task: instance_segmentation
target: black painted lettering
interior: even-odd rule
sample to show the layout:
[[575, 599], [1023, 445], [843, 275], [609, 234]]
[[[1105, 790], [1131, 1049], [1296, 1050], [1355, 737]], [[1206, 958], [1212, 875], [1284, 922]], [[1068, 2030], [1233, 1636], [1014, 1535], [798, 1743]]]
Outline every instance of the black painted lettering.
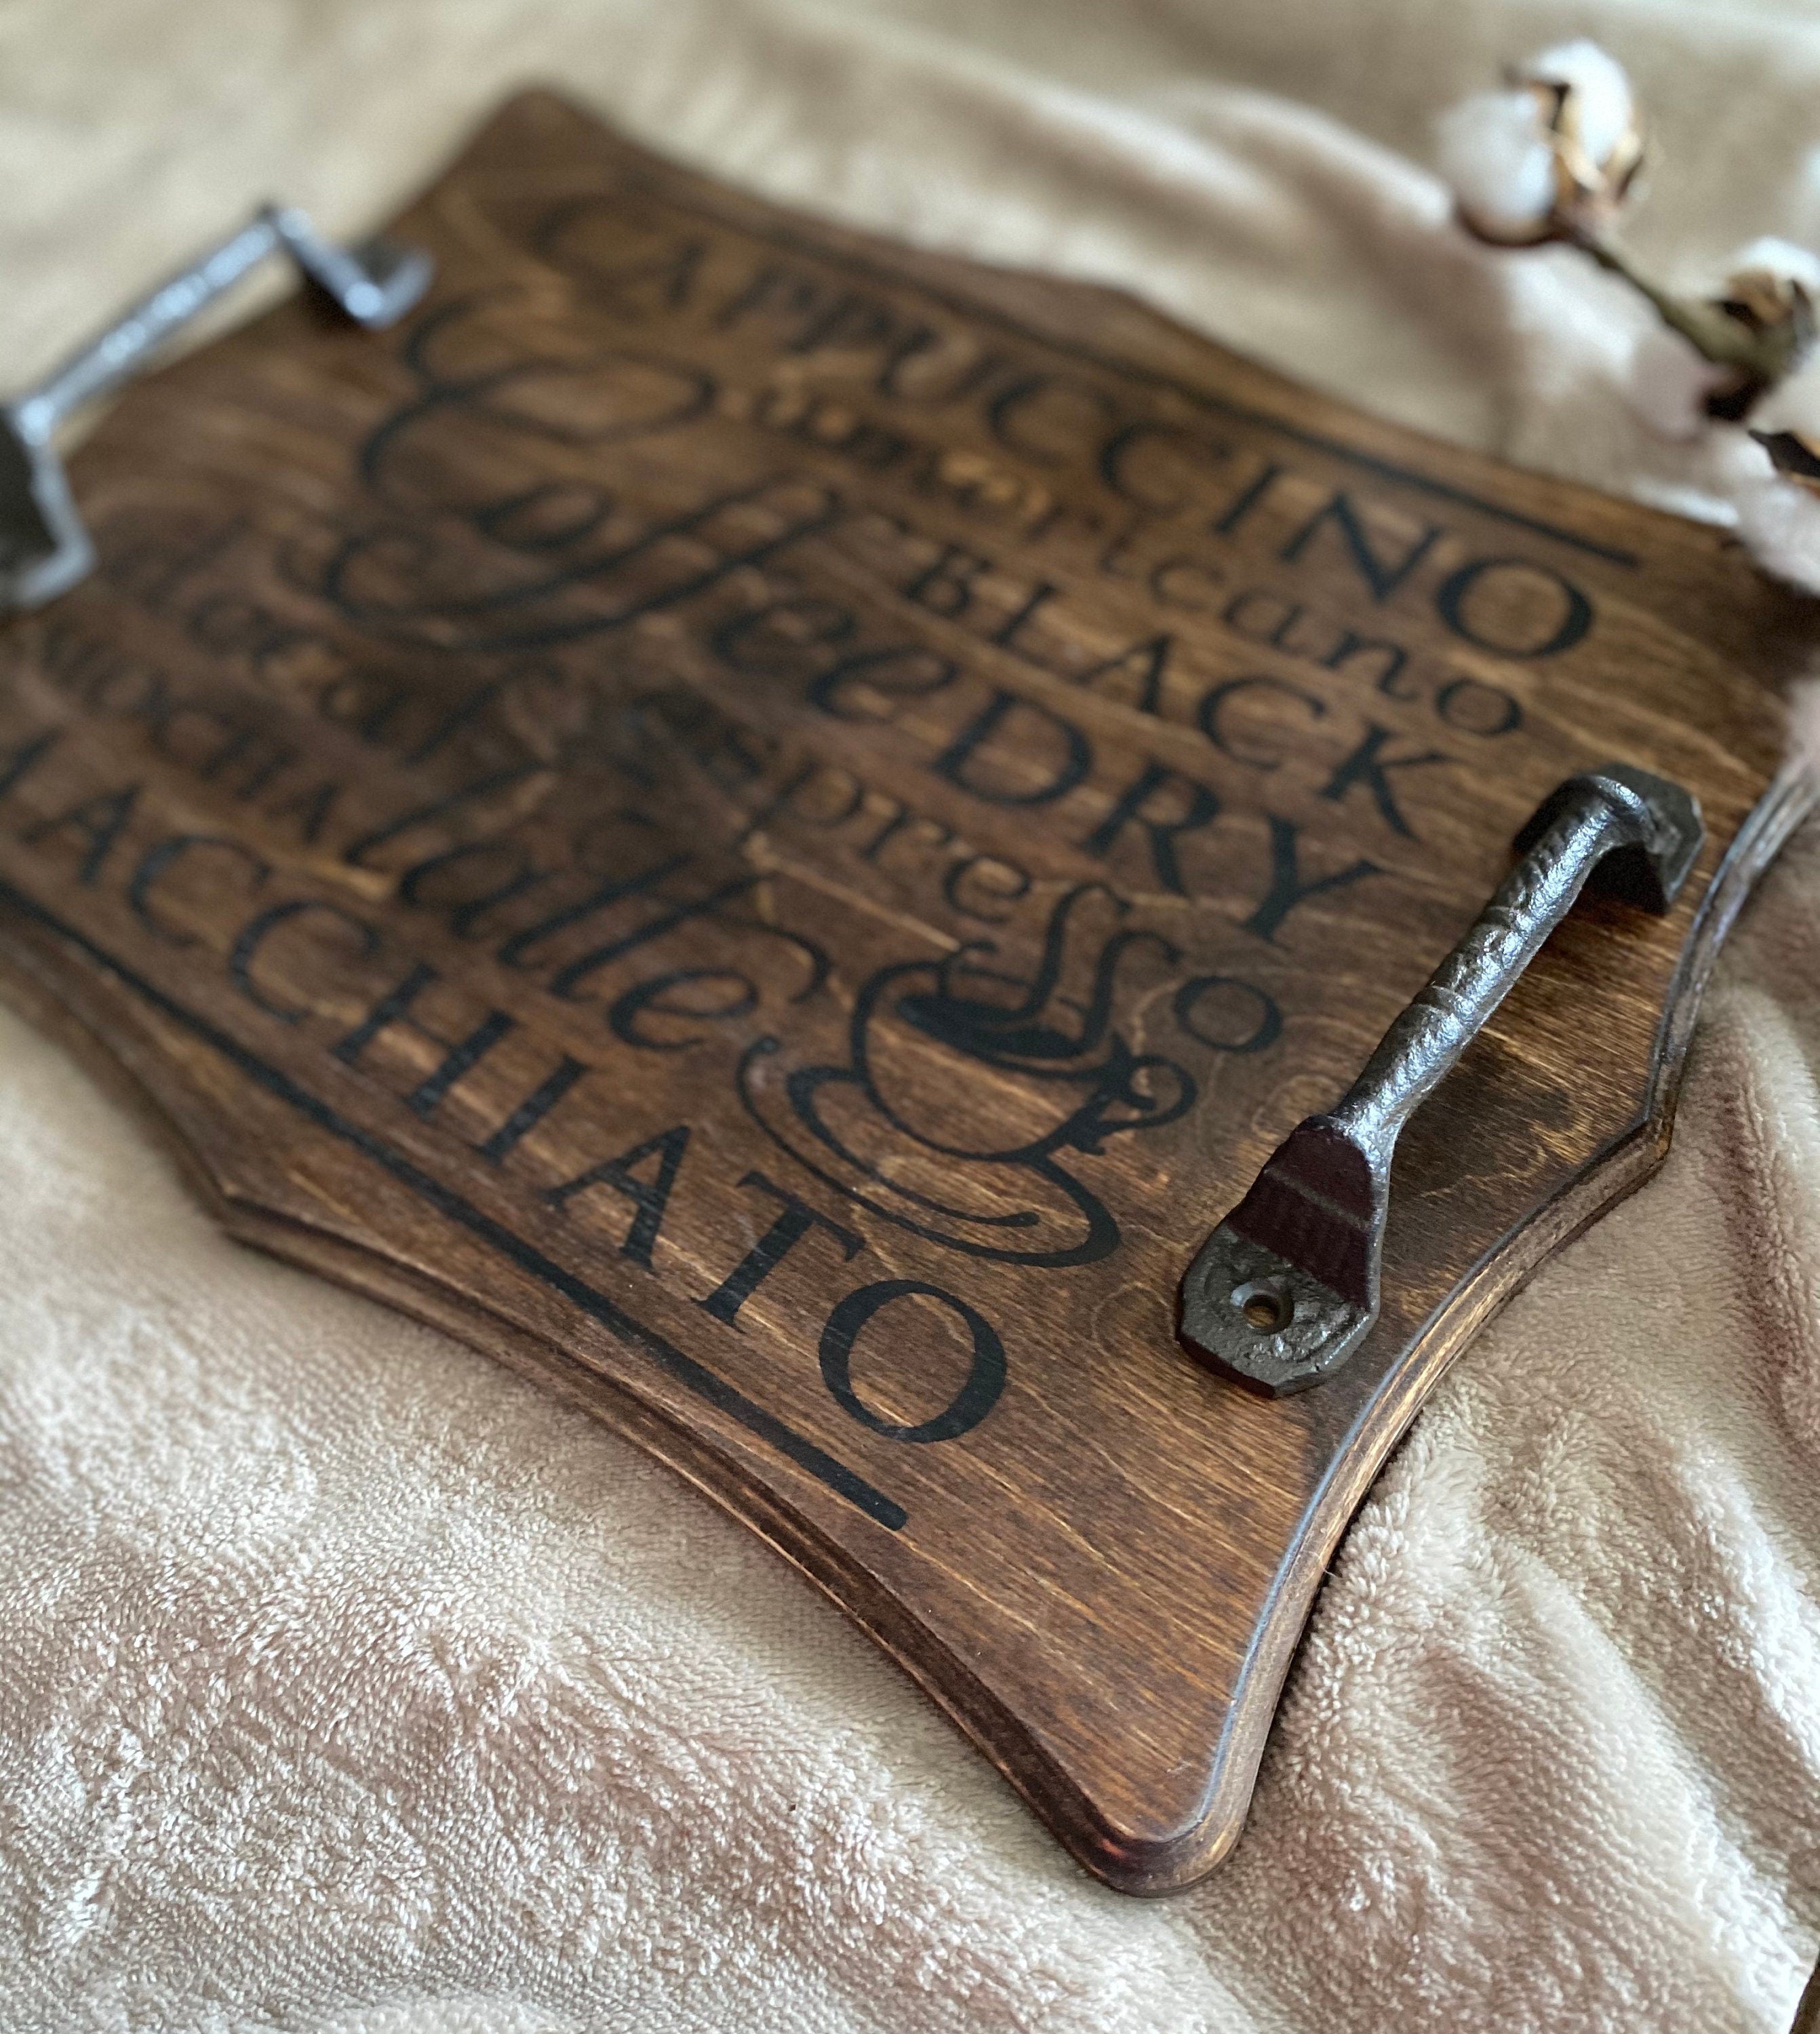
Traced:
[[[801, 765], [759, 807], [730, 846], [737, 850], [782, 812], [805, 824], [831, 831], [842, 826], [858, 812], [867, 795], [867, 786], [855, 774], [838, 767], [811, 761]], [[819, 787], [831, 794], [827, 804], [803, 795]]]
[[[951, 906], [963, 915], [989, 924], [1002, 923], [1011, 915], [1011, 907], [1032, 888], [1033, 879], [1028, 871], [1002, 857], [988, 854], [975, 854], [955, 863], [944, 876], [943, 895]], [[989, 900], [1006, 908], [989, 910], [985, 907]]]
[[428, 964], [416, 963], [393, 989], [373, 1004], [361, 1023], [331, 1048], [332, 1057], [346, 1065], [357, 1065], [369, 1045], [388, 1030], [403, 1027], [431, 1045], [444, 1049], [445, 1056], [404, 1099], [415, 1113], [427, 1116], [437, 1107], [452, 1086], [514, 1027], [514, 1021], [505, 1011], [491, 1010], [471, 1032], [455, 1041], [428, 1028], [411, 1014], [422, 992], [441, 979]]
[[344, 787], [336, 781], [324, 781], [266, 809], [265, 816], [272, 820], [295, 817], [301, 843], [313, 846], [319, 842]]
[[772, 390], [761, 396], [754, 410], [754, 420], [764, 426], [783, 430], [798, 440], [838, 453], [855, 464], [876, 471], [898, 463], [912, 448], [911, 441], [868, 418], [848, 404], [825, 396], [809, 396], [800, 391]]
[[905, 702], [928, 697], [951, 685], [959, 675], [959, 666], [924, 645], [906, 643], [853, 653], [841, 658], [808, 687], [808, 703], [833, 718], [844, 721], [890, 722]]
[[168, 680], [162, 670], [141, 659], [111, 655], [103, 645], [96, 644], [97, 662], [85, 674], [84, 698], [96, 711], [141, 720], [149, 727], [156, 727], [169, 709]]
[[668, 241], [658, 251], [611, 264], [593, 261], [577, 243], [584, 237], [572, 231], [604, 206], [604, 199], [580, 197], [561, 206], [537, 234], [538, 250], [586, 279], [588, 295], [610, 314], [637, 325], [659, 311], [681, 311], [692, 298], [708, 248], [706, 241], [694, 237]]
[[366, 742], [378, 743], [393, 719], [407, 702], [410, 694], [402, 682], [371, 671], [355, 670], [324, 689], [317, 704], [321, 716], [333, 724], [346, 726]]
[[1416, 837], [1397, 802], [1388, 771], [1452, 763], [1454, 759], [1438, 751], [1400, 756], [1383, 754], [1383, 744], [1393, 738], [1392, 730], [1369, 722], [1366, 734], [1357, 748], [1337, 767], [1319, 795], [1331, 802], [1340, 803], [1353, 787], [1363, 785], [1369, 792], [1382, 818], [1394, 831], [1407, 838]]
[[1578, 587], [1551, 569], [1519, 557], [1473, 560], [1444, 580], [1434, 595], [1436, 610], [1447, 627], [1478, 647], [1514, 659], [1540, 659], [1563, 654], [1583, 640], [1593, 625], [1595, 614], [1590, 600]]
[[1382, 871], [1379, 865], [1361, 858], [1344, 869], [1304, 880], [1300, 868], [1300, 829], [1295, 823], [1270, 814], [1271, 873], [1266, 895], [1244, 924], [1244, 928], [1272, 942], [1291, 911], [1311, 898], [1336, 890]]
[[[1234, 632], [1251, 641], [1281, 647], [1287, 635], [1306, 611], [1302, 606], [1267, 589], [1254, 587], [1242, 590], [1227, 603], [1221, 618]], [[1255, 625], [1252, 610], [1261, 602], [1270, 617], [1266, 626]]]
[[952, 542], [943, 545], [932, 561], [899, 589], [905, 597], [938, 614], [950, 618], [964, 614], [972, 603], [979, 575], [992, 570], [992, 561], [960, 545]]
[[82, 850], [78, 880], [84, 886], [92, 886], [132, 816], [143, 786], [136, 782], [113, 791], [96, 794], [21, 831], [20, 839], [34, 846], [68, 831]]
[[[873, 385], [878, 393], [896, 399], [940, 407], [974, 395], [990, 380], [1013, 365], [1008, 356], [995, 351], [978, 350], [970, 336], [945, 334], [927, 325], [918, 325], [902, 332], [891, 345]], [[931, 355], [940, 360], [946, 375], [929, 370]]]
[[197, 602], [186, 617], [186, 632], [198, 645], [216, 654], [244, 658], [254, 670], [262, 673], [273, 659], [302, 645], [318, 646], [321, 639], [283, 621], [260, 604], [235, 595], [220, 593]]
[[812, 1230], [820, 1229], [831, 1237], [849, 1262], [865, 1246], [863, 1238], [817, 1213], [795, 1195], [775, 1185], [761, 1171], [749, 1171], [740, 1181], [741, 1188], [756, 1188], [781, 1204], [781, 1212], [741, 1260], [713, 1292], [695, 1303], [719, 1320], [735, 1327], [739, 1310], [783, 1260]]
[[712, 1034], [692, 1027], [701, 1023], [730, 1022], [748, 1014], [758, 1005], [758, 992], [749, 978], [733, 969], [675, 970], [633, 986], [615, 1000], [606, 1013], [609, 1028], [625, 1044], [644, 1051], [679, 1052], [707, 1041]]
[[[688, 1125], [678, 1124], [546, 1192], [542, 1197], [550, 1205], [562, 1208], [576, 1194], [602, 1185], [632, 1204], [634, 1215], [618, 1253], [647, 1270], [653, 1269], [653, 1253], [691, 1134]], [[655, 1161], [653, 1176], [641, 1178], [636, 1169]]]
[[196, 935], [178, 930], [153, 909], [153, 889], [177, 865], [195, 854], [212, 851], [230, 857], [252, 871], [251, 889], [259, 889], [272, 874], [269, 865], [243, 843], [227, 835], [191, 832], [175, 835], [155, 844], [141, 858], [127, 884], [126, 899], [137, 918], [159, 940], [171, 946], [185, 947], [196, 944]]
[[855, 625], [851, 611], [832, 601], [806, 596], [772, 601], [724, 622], [709, 633], [708, 647], [733, 669], [744, 674], [799, 676], [808, 670], [803, 652], [842, 641], [850, 636]]
[[505, 840], [468, 842], [430, 857], [412, 866], [400, 879], [398, 893], [401, 902], [412, 908], [446, 913], [448, 928], [458, 938], [474, 937], [475, 924], [485, 914], [550, 880], [557, 872], [538, 866], [522, 848]]
[[1001, 391], [985, 407], [986, 422], [994, 437], [1009, 449], [1039, 465], [1058, 465], [1107, 427], [1116, 424], [1116, 407], [1113, 398], [1098, 386], [1069, 374], [1038, 372], [1025, 375]]
[[734, 722], [721, 726], [710, 745], [698, 750], [698, 758], [705, 775], [719, 786], [734, 797], [764, 775], [778, 749], [776, 738]]
[[507, 688], [508, 681], [501, 678], [476, 687], [432, 726], [428, 732], [400, 760], [407, 766], [416, 766], [426, 761], [462, 730], [474, 724]]
[[1259, 771], [1267, 772], [1279, 767], [1286, 757], [1279, 749], [1264, 750], [1252, 742], [1239, 747], [1239, 731], [1227, 726], [1226, 715], [1230, 706], [1254, 692], [1278, 694], [1293, 700], [1306, 709], [1311, 721], [1323, 719], [1328, 711], [1326, 702], [1315, 694], [1280, 679], [1255, 674], [1225, 681], [1211, 688], [1198, 704], [1196, 722], [1210, 741], [1231, 760]]
[[1128, 562], [1141, 537], [1147, 534], [1157, 519], [1143, 509], [1131, 509], [1101, 548], [1094, 561], [1095, 569], [1107, 576], [1132, 581], [1140, 577], [1138, 571], [1128, 568]]
[[167, 709], [167, 681], [161, 670], [142, 660], [122, 657], [98, 639], [54, 620], [45, 626], [38, 642], [39, 666], [62, 689], [72, 692], [94, 708], [127, 718], [143, 717], [153, 724]]
[[1364, 638], [1349, 629], [1342, 632], [1333, 649], [1319, 660], [1323, 667], [1334, 673], [1345, 670], [1359, 659], [1375, 656], [1382, 660], [1375, 677], [1375, 687], [1383, 695], [1403, 701], [1414, 696], [1413, 693], [1397, 689], [1396, 681], [1407, 662], [1407, 652], [1399, 645], [1385, 640]]
[[930, 847], [940, 848], [953, 839], [953, 830], [945, 824], [916, 812], [894, 800], [895, 811], [885, 824], [859, 851], [861, 860], [879, 865], [886, 846], [901, 832], [921, 833]]
[[1236, 531], [1260, 504], [1285, 469], [1277, 463], [1270, 463], [1240, 492], [1219, 517], [1211, 520], [1207, 527], [1215, 534], [1229, 535]]
[[1026, 654], [1017, 639], [1042, 608], [1060, 590], [1049, 581], [1038, 581], [1017, 609], [991, 632], [988, 640], [1021, 655]]
[[[252, 726], [233, 727], [218, 749], [197, 771], [201, 782], [222, 781], [231, 796], [242, 801], [252, 800], [268, 788], [273, 779], [298, 760], [301, 752], [292, 744], [281, 739], [266, 729]], [[244, 764], [244, 771], [231, 779], [229, 773]]]
[[1280, 1036], [1283, 1021], [1280, 1007], [1266, 992], [1239, 978], [1206, 974], [1182, 982], [1176, 990], [1171, 1005], [1176, 1024], [1192, 1039], [1217, 1051], [1243, 1055], [1266, 1049]]
[[690, 300], [700, 268], [709, 250], [709, 242], [701, 238], [680, 238], [644, 265], [628, 265], [606, 278], [614, 283], [614, 306], [627, 314], [636, 315], [647, 290], [651, 293], [652, 310], [677, 310], [685, 307]]
[[1277, 555], [1285, 563], [1299, 560], [1322, 529], [1330, 524], [1339, 532], [1350, 560], [1377, 602], [1383, 602], [1402, 584], [1427, 555], [1443, 533], [1439, 525], [1421, 525], [1399, 554], [1389, 557], [1374, 547], [1372, 534], [1349, 495], [1339, 490], [1285, 542]]
[[[610, 571], [625, 573], [635, 584], [621, 604], [586, 616], [540, 609], [502, 617], [497, 633], [475, 622], [461, 647], [497, 651], [531, 648], [628, 629], [641, 618], [698, 599], [835, 523], [842, 513], [842, 503], [832, 489], [786, 475], [730, 490], [647, 530], [617, 550], [569, 564], [555, 571], [539, 591], [554, 593], [585, 579], [598, 580]], [[689, 569], [686, 561], [705, 551], [711, 562]], [[642, 569], [655, 557], [661, 570]]]
[[552, 911], [502, 940], [495, 956], [504, 965], [516, 966], [531, 966], [524, 958], [531, 948], [556, 934], [626, 899], [651, 892], [660, 881], [689, 866], [693, 858], [687, 854], [669, 856], [630, 876], [612, 876], [575, 901]]
[[699, 898], [670, 905], [654, 918], [618, 938], [602, 944], [556, 970], [546, 985], [550, 993], [565, 1000], [573, 1000], [580, 985], [597, 971], [692, 920], [715, 916], [722, 906], [751, 891], [762, 878], [757, 873], [747, 873], [722, 883]]
[[[819, 1363], [824, 1385], [848, 1415], [875, 1433], [894, 1441], [922, 1445], [953, 1439], [978, 1426], [996, 1405], [1005, 1385], [1008, 1366], [1002, 1341], [990, 1322], [966, 1301], [935, 1285], [913, 1280], [888, 1280], [861, 1287], [840, 1300], [829, 1314], [820, 1343]], [[970, 1340], [971, 1359], [966, 1379], [948, 1405], [927, 1419], [912, 1424], [885, 1420], [861, 1399], [853, 1385], [852, 1364], [856, 1344], [862, 1331], [883, 1309], [897, 1302], [920, 1297], [935, 1301], [959, 1317]]]
[[1160, 715], [1162, 691], [1174, 643], [1173, 636], [1165, 633], [1135, 640], [1112, 656], [1071, 676], [1071, 681], [1085, 688], [1103, 678], [1116, 677], [1135, 681], [1137, 696], [1129, 702], [1138, 710], [1152, 715]]
[[842, 291], [807, 320], [786, 349], [797, 355], [827, 349], [862, 351], [884, 344], [899, 332], [899, 322], [884, 301], [851, 291]]
[[[1115, 802], [1104, 821], [1080, 843], [1086, 851], [1103, 859], [1109, 857], [1126, 827], [1136, 825], [1147, 838], [1151, 862], [1159, 884], [1176, 895], [1187, 895], [1175, 845], [1179, 836], [1203, 829], [1219, 815], [1220, 800], [1210, 789], [1150, 760]], [[1159, 796], [1178, 816], [1167, 819], [1153, 816], [1146, 809]]]
[[756, 317], [806, 321], [820, 312], [825, 302], [825, 293], [812, 279], [780, 263], [766, 263], [756, 269], [743, 287], [725, 302], [714, 322], [718, 329], [729, 331]]
[[518, 1104], [488, 1138], [473, 1146], [489, 1163], [499, 1164], [550, 1112], [588, 1069], [583, 1064], [565, 1054], [554, 1069], [528, 1096]]
[[174, 542], [161, 533], [114, 549], [112, 524], [104, 526], [101, 572], [107, 581], [151, 613], [168, 612], [178, 591], [209, 565], [221, 557], [246, 526], [238, 517], [225, 524]]
[[343, 850], [342, 859], [354, 868], [370, 866], [367, 858], [376, 850], [420, 827], [444, 821], [497, 794], [508, 794], [530, 779], [546, 774], [546, 765], [534, 761], [490, 772], [437, 798], [411, 808], [398, 818], [356, 838]]
[[[1064, 795], [1084, 779], [1092, 766], [1092, 751], [1086, 737], [1073, 723], [1015, 693], [1001, 689], [928, 767], [949, 782], [994, 806], [1019, 808], [1045, 805]], [[1038, 782], [1030, 782], [1033, 764]]]
[[229, 955], [229, 974], [241, 993], [260, 1010], [293, 1025], [309, 1013], [309, 1004], [280, 1002], [255, 979], [253, 970], [268, 940], [283, 927], [307, 918], [325, 918], [356, 933], [361, 959], [370, 958], [381, 945], [381, 936], [376, 927], [336, 905], [307, 899], [286, 902], [257, 914], [241, 930]]
[[1435, 708], [1439, 717], [1449, 726], [1485, 738], [1495, 738], [1514, 731], [1522, 722], [1522, 710], [1518, 700], [1507, 690], [1463, 676], [1442, 687], [1436, 695]]
[[0, 798], [9, 794], [32, 773], [39, 764], [54, 749], [60, 738], [62, 730], [55, 727], [28, 737], [11, 749], [0, 751]]
[[[1123, 426], [1105, 440], [1098, 458], [1101, 476], [1112, 490], [1154, 519], [1179, 516], [1188, 505], [1193, 484], [1210, 462], [1223, 461], [1231, 456], [1231, 446], [1224, 441], [1201, 437], [1180, 426], [1147, 418]], [[1156, 470], [1168, 454], [1173, 456], [1177, 486], [1168, 493], [1139, 484], [1146, 478], [1154, 481], [1160, 477]]]

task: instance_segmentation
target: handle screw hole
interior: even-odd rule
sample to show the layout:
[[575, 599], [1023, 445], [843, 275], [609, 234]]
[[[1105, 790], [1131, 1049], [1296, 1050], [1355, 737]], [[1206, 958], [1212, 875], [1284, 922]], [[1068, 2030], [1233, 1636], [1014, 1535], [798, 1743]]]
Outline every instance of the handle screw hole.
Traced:
[[1248, 1325], [1258, 1334], [1274, 1334], [1286, 1327], [1294, 1315], [1293, 1297], [1284, 1286], [1274, 1280], [1250, 1281], [1233, 1290], [1232, 1303], [1242, 1314]]

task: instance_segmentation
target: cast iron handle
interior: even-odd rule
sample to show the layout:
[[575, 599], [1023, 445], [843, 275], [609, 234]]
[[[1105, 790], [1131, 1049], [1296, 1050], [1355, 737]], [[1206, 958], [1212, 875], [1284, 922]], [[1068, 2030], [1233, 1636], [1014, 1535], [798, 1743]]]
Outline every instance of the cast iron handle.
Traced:
[[433, 278], [433, 264], [426, 250], [379, 240], [352, 249], [325, 240], [298, 208], [267, 205], [245, 226], [131, 308], [32, 389], [0, 407], [0, 613], [34, 608], [62, 594], [92, 569], [96, 554], [77, 508], [55, 443], [56, 431], [76, 411], [142, 373], [162, 347], [268, 255], [282, 251], [347, 317], [369, 330], [383, 329], [405, 315], [422, 298]]
[[1567, 780], [1550, 796], [1517, 838], [1522, 857], [1470, 929], [1385, 1034], [1357, 1080], [1332, 1111], [1304, 1120], [1269, 1159], [1246, 1195], [1206, 1240], [1182, 1281], [1180, 1333], [1191, 1353], [1213, 1368], [1276, 1397], [1303, 1390], [1327, 1377], [1361, 1343], [1376, 1319], [1392, 1154], [1402, 1125], [1454, 1063], [1588, 884], [1659, 914], [1668, 909], [1697, 858], [1705, 833], [1697, 801], [1675, 783], [1628, 766], [1611, 764]]

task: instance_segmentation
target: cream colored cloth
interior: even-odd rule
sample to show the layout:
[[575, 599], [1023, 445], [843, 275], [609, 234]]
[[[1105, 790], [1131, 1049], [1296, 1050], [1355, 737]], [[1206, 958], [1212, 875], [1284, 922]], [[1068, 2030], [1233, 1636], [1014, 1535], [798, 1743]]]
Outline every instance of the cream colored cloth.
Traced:
[[[783, 1564], [617, 1440], [461, 1347], [220, 1240], [137, 1130], [52, 1048], [9, 1019], [0, 1036], [0, 2028], [426, 2034], [850, 2034], [1022, 2028], [1063, 2034], [1386, 2034], [1386, 2030], [1782, 2030], [1820, 1930], [1820, 844], [1810, 833], [1765, 886], [1710, 994], [1667, 1171], [1541, 1276], [1439, 1390], [1346, 1541], [1274, 1736], [1246, 1839], [1214, 1879], [1173, 1903], [1136, 1904], [1087, 1882], [949, 1726]], [[400, 201], [510, 82], [547, 79], [593, 100], [637, 137], [776, 197], [942, 246], [1119, 281], [1273, 363], [1403, 420], [1619, 489], [1694, 500], [1709, 476], [1632, 424], [1616, 391], [1636, 321], [1610, 285], [1555, 254], [1507, 261], [1465, 246], [1418, 154], [1434, 110], [1515, 53], [1589, 28], [1633, 66], [1665, 144], [1642, 241], [1697, 269], [1757, 231], [1820, 229], [1820, 22], [1803, 4], [1461, 0], [16, 0], [0, 14], [0, 350], [13, 379], [268, 192], [350, 227]]]

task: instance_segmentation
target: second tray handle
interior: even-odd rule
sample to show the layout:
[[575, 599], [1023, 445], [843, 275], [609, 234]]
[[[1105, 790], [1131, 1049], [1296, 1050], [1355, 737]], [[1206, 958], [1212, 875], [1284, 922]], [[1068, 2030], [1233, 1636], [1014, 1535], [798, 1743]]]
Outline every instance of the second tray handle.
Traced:
[[1413, 1110], [1448, 1071], [1589, 883], [1657, 913], [1667, 910], [1694, 865], [1705, 835], [1698, 801], [1675, 783], [1629, 766], [1610, 764], [1567, 780], [1544, 801], [1515, 842], [1522, 856], [1472, 927], [1385, 1034], [1357, 1080], [1331, 1112], [1304, 1120], [1266, 1163], [1250, 1190], [1199, 1251], [1181, 1283], [1180, 1333], [1191, 1353], [1211, 1368], [1275, 1397], [1303, 1390], [1330, 1374], [1362, 1342], [1376, 1319], [1391, 1161], [1398, 1135]]
[[377, 332], [397, 321], [420, 301], [432, 281], [434, 265], [425, 250], [379, 241], [348, 249], [325, 240], [298, 208], [266, 205], [248, 223], [133, 306], [32, 388], [0, 406], [0, 616], [42, 606], [73, 587], [94, 567], [95, 550], [75, 504], [56, 445], [56, 433], [75, 411], [142, 373], [167, 342], [271, 253], [284, 252], [314, 287], [358, 325]]

